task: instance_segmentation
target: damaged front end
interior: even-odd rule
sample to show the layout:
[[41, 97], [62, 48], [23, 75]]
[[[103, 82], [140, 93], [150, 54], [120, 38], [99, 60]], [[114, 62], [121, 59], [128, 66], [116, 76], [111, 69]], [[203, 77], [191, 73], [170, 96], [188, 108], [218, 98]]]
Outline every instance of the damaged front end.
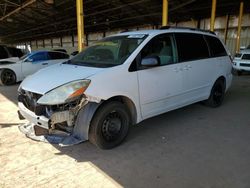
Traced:
[[[84, 94], [85, 89], [81, 89], [84, 87], [74, 87], [74, 89], [68, 88], [64, 86], [60, 88], [60, 87], [47, 94], [42, 95], [25, 90], [20, 87], [18, 94], [18, 102], [19, 110], [18, 112], [20, 119], [26, 119], [30, 122], [20, 127], [21, 132], [25, 133], [26, 136], [36, 140], [59, 144], [63, 146], [72, 145], [88, 140], [88, 130], [91, 119], [96, 109], [97, 109], [98, 103], [89, 101], [89, 99]], [[60, 94], [61, 90], [65, 91], [64, 93]], [[68, 94], [65, 95], [65, 92], [68, 92]], [[71, 90], [69, 92], [65, 89]]]

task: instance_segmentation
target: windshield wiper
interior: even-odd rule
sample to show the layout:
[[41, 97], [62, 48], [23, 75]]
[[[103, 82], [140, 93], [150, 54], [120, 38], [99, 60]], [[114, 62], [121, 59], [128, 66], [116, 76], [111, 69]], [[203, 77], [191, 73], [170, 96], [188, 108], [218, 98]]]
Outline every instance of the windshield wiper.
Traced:
[[120, 64], [111, 64], [97, 63], [93, 63], [81, 61], [75, 61], [69, 60], [63, 63], [64, 64], [68, 64], [82, 66], [95, 67], [106, 68], [116, 66]]

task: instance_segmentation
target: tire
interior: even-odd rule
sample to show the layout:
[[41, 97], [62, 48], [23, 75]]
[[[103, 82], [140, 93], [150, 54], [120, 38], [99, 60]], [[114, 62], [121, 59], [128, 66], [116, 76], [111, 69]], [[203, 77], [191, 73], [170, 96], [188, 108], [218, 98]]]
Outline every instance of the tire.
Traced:
[[16, 75], [12, 70], [8, 69], [2, 69], [4, 70], [0, 70], [0, 85], [12, 85], [16, 83]]
[[224, 99], [225, 91], [225, 84], [223, 80], [220, 79], [216, 81], [213, 86], [209, 97], [205, 102], [205, 106], [206, 104], [207, 106], [215, 108], [215, 107], [219, 107], [222, 103]]
[[102, 105], [97, 111], [94, 116], [91, 122], [89, 133], [89, 141], [98, 147], [102, 149], [110, 149], [115, 147], [119, 145], [126, 137], [128, 133], [131, 120], [128, 109], [121, 103], [116, 101], [112, 101]]

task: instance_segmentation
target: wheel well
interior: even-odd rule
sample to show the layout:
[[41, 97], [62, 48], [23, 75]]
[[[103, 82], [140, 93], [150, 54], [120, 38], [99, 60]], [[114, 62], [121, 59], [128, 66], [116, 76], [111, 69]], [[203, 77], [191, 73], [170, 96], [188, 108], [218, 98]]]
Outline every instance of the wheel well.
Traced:
[[16, 77], [16, 75], [15, 71], [11, 70], [13, 69], [6, 68], [3, 68], [1, 69], [0, 70], [1, 71], [8, 70], [14, 73]]
[[226, 80], [224, 76], [221, 76], [215, 81], [219, 80], [223, 81], [224, 87], [226, 87]]
[[132, 101], [132, 100], [127, 97], [123, 96], [116, 96], [112, 97], [107, 100], [103, 101], [101, 105], [98, 108], [103, 105], [111, 101], [118, 101], [125, 105], [128, 109], [129, 110], [132, 123], [132, 124], [136, 124], [137, 120], [137, 113], [135, 105]]

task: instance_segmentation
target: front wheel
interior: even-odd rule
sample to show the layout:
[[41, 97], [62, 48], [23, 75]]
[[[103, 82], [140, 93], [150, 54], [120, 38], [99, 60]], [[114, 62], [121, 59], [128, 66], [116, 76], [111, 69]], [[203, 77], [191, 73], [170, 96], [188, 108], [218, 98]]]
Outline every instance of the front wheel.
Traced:
[[223, 101], [225, 92], [225, 85], [224, 81], [219, 79], [219, 80], [216, 81], [213, 86], [209, 97], [205, 102], [206, 105], [212, 107], [217, 107], [221, 105]]
[[130, 117], [129, 112], [125, 105], [121, 103], [116, 101], [112, 101], [105, 104], [98, 109], [93, 118], [91, 122], [89, 133], [89, 138], [90, 142], [103, 149], [110, 149], [116, 146], [117, 146], [124, 140], [128, 133], [130, 122]]
[[16, 83], [16, 77], [15, 73], [11, 70], [7, 69], [2, 69], [4, 70], [0, 70], [0, 85], [12, 85]]

